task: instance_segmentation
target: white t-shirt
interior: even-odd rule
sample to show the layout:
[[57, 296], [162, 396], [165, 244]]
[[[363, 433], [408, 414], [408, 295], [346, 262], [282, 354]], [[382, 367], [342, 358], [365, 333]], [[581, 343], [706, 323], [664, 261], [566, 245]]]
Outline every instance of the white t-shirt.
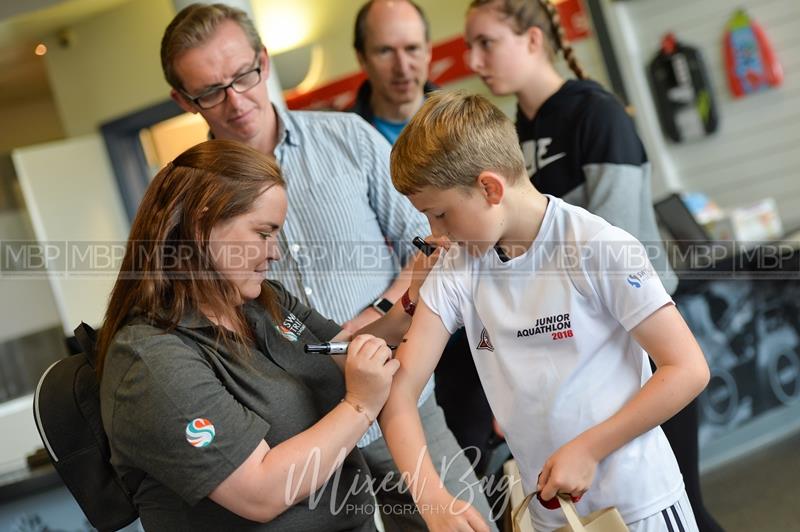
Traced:
[[[644, 247], [628, 233], [581, 209], [550, 196], [542, 226], [532, 246], [523, 254], [504, 263], [493, 250], [478, 258], [469, 256], [461, 247], [453, 247], [441, 258], [421, 289], [421, 298], [438, 315], [451, 333], [464, 324], [475, 363], [491, 406], [519, 466], [526, 494], [535, 491], [538, 475], [546, 459], [562, 445], [616, 413], [652, 375], [645, 350], [627, 333], [659, 308], [672, 303], [650, 263]], [[673, 504], [682, 493], [683, 483], [673, 452], [659, 426], [623, 446], [600, 463], [592, 486], [577, 505], [580, 514], [615, 505], [627, 523], [639, 520]], [[536, 528], [548, 529], [564, 526], [563, 512], [546, 510], [534, 499], [530, 507]]]

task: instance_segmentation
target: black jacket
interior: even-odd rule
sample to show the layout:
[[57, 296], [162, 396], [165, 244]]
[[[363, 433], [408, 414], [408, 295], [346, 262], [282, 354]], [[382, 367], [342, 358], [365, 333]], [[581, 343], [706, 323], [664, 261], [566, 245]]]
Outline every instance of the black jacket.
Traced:
[[567, 202], [584, 208], [628, 232], [648, 246], [651, 260], [660, 274], [663, 283], [668, 292], [673, 293], [678, 282], [669, 265], [657, 226], [652, 203], [651, 180], [651, 166], [633, 121], [617, 98], [594, 81], [586, 80], [569, 80], [554, 94], [543, 103], [533, 118], [529, 119], [518, 109], [516, 127], [529, 175], [533, 183], [540, 192], [563, 198]]
[[[353, 105], [345, 111], [357, 113], [359, 115], [371, 124], [373, 123], [374, 113], [371, 107], [370, 102], [372, 90], [370, 80], [365, 80], [359, 88]], [[425, 94], [438, 89], [439, 87], [427, 80], [423, 88]]]

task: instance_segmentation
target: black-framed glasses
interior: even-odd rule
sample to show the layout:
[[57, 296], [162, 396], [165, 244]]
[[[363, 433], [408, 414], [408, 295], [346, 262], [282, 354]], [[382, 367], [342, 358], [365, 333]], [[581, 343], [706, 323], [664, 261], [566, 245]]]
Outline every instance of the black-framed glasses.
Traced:
[[[258, 84], [261, 80], [261, 74], [262, 68], [259, 63], [255, 68], [242, 73], [237, 76], [227, 85], [218, 87], [214, 87], [200, 95], [195, 97], [190, 95], [183, 91], [184, 96], [201, 109], [206, 110], [219, 105], [227, 99], [227, 89], [231, 88], [238, 93], [244, 93]], [[258, 63], [259, 55], [257, 52], [255, 62]]]

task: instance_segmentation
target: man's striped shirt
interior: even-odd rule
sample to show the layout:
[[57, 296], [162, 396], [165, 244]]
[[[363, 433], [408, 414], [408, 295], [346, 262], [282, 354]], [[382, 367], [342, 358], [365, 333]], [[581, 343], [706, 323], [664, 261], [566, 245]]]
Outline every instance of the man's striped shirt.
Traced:
[[[276, 108], [279, 126], [279, 140], [274, 153], [285, 179], [288, 198], [287, 218], [279, 239], [282, 258], [271, 265], [269, 275], [308, 306], [339, 323], [351, 320], [385, 292], [415, 251], [410, 242], [414, 236], [430, 234], [427, 221], [392, 185], [389, 172], [390, 144], [361, 117], [351, 113], [288, 111]], [[364, 446], [382, 435], [376, 423], [372, 425], [359, 444]], [[431, 378], [420, 397], [420, 404], [434, 392]]]

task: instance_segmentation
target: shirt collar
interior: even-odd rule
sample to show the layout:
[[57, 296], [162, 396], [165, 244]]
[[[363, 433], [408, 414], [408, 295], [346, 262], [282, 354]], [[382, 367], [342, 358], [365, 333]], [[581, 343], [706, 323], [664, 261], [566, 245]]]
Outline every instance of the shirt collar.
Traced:
[[[143, 323], [152, 325], [158, 327], [169, 327], [167, 324], [171, 323], [169, 313], [164, 310], [158, 311], [156, 317], [150, 317], [138, 307], [130, 313], [128, 320], [128, 324], [139, 324]], [[187, 329], [195, 329], [212, 328], [214, 325], [207, 317], [198, 311], [193, 309], [188, 309], [178, 321], [176, 326]]]
[[293, 120], [288, 109], [273, 104], [273, 109], [275, 110], [278, 130], [278, 138], [277, 147], [282, 145], [285, 143], [291, 146], [299, 146], [299, 140], [300, 136], [298, 127]]
[[212, 322], [204, 315], [197, 310], [191, 309], [184, 313], [177, 325], [182, 328], [197, 329], [209, 327], [213, 327]]
[[[196, 329], [197, 328], [210, 327], [214, 324], [203, 314], [194, 308], [184, 313], [177, 325], [181, 327]], [[259, 322], [263, 317], [263, 312], [258, 311], [263, 309], [257, 300], [251, 300], [243, 303], [242, 310], [246, 319], [252, 322]]]

